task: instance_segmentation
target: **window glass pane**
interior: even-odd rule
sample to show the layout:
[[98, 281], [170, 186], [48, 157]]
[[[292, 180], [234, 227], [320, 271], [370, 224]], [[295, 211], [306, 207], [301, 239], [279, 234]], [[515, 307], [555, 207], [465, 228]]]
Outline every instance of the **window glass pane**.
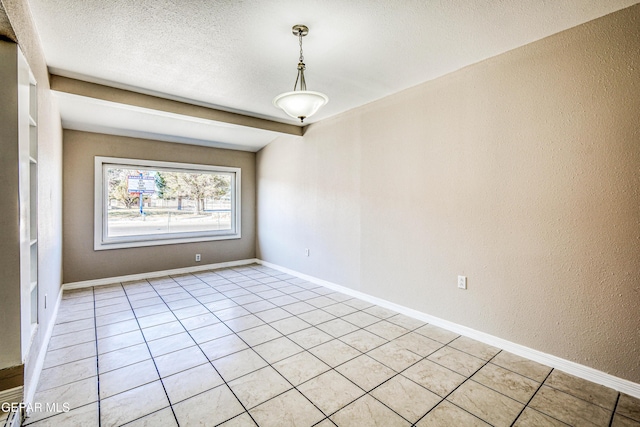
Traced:
[[159, 168], [135, 168], [105, 164], [106, 221], [106, 238], [134, 236], [174, 235], [180, 233], [196, 233], [229, 232], [234, 230], [233, 173], [202, 171], [181, 171]]

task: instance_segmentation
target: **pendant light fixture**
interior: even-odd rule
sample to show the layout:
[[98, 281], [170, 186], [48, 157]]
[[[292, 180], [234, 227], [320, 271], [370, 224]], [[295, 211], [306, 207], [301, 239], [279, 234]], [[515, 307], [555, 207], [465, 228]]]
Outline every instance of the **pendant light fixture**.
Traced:
[[[328, 97], [320, 92], [308, 91], [306, 85], [304, 73], [305, 69], [304, 59], [302, 45], [302, 38], [308, 34], [309, 30], [307, 26], [303, 25], [295, 25], [292, 29], [292, 33], [299, 38], [300, 53], [299, 62], [297, 68], [298, 72], [294, 86], [294, 90], [290, 92], [286, 92], [279, 95], [274, 98], [273, 103], [275, 106], [281, 108], [285, 113], [294, 118], [300, 119], [302, 124], [305, 118], [309, 117], [316, 113], [320, 108], [328, 102]], [[297, 88], [300, 82], [300, 89]]]

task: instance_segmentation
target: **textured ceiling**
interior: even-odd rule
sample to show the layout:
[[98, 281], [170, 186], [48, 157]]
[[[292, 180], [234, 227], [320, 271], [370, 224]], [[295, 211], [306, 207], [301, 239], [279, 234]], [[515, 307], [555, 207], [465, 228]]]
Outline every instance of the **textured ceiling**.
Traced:
[[272, 105], [273, 96], [293, 89], [298, 53], [298, 41], [291, 33], [291, 25], [301, 23], [310, 26], [310, 34], [304, 40], [308, 89], [326, 93], [331, 100], [309, 123], [337, 114], [631, 5], [638, 0], [348, 0], [222, 0], [29, 0], [51, 72], [61, 75], [289, 123], [296, 122]]

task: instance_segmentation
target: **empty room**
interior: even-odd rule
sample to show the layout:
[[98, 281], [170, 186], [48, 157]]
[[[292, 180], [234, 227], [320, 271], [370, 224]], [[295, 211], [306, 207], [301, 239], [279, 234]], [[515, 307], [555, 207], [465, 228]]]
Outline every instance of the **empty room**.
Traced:
[[640, 3], [636, 0], [337, 1], [0, 0], [0, 180], [3, 184], [0, 223], [0, 426], [261, 426], [573, 426], [640, 427]]

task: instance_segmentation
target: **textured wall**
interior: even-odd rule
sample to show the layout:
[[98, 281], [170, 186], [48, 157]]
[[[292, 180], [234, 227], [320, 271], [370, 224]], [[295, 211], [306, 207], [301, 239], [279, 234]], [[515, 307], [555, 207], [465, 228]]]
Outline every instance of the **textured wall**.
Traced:
[[[251, 258], [255, 258], [255, 153], [211, 148], [75, 131], [64, 130], [64, 283], [142, 273]], [[98, 251], [93, 251], [94, 193], [94, 156], [106, 156], [238, 167], [242, 169], [241, 195], [242, 211], [242, 238], [238, 239]], [[194, 261], [196, 253], [200, 253], [203, 259], [199, 264]]]
[[[454, 322], [639, 383], [638, 352], [640, 348], [640, 118], [640, 5], [636, 5], [311, 126], [300, 143], [283, 137], [258, 152], [258, 257], [263, 259], [374, 295]], [[467, 275], [469, 290], [456, 289], [456, 275]], [[305, 247], [311, 248], [311, 257], [304, 257]]]

